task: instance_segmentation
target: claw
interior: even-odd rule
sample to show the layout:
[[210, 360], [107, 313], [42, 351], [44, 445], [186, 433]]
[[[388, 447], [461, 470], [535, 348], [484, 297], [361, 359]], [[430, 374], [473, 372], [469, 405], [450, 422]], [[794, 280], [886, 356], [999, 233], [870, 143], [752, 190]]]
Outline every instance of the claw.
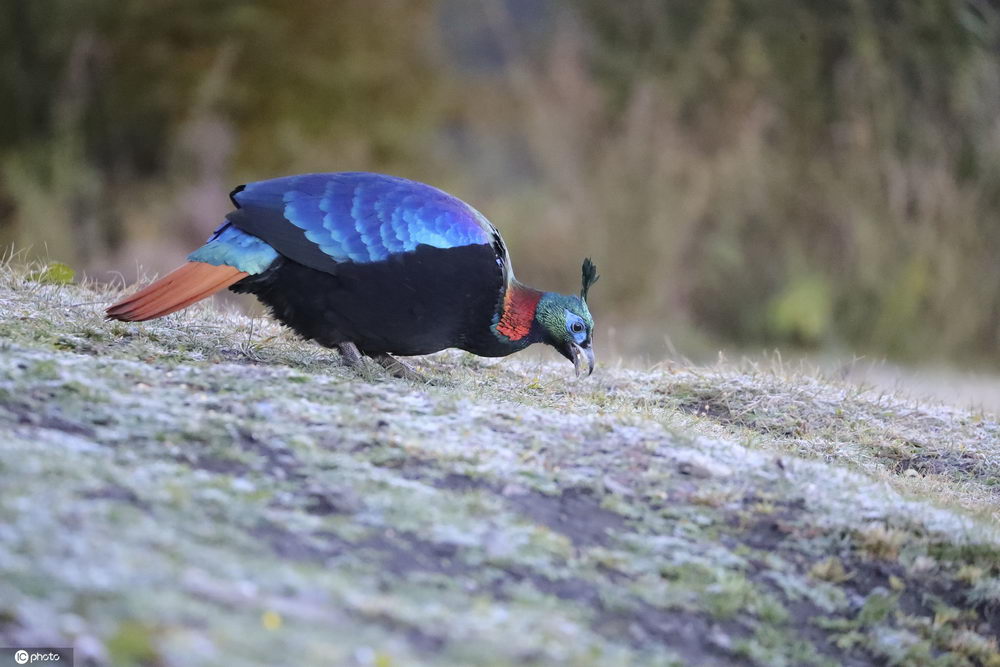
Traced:
[[428, 381], [426, 377], [404, 362], [388, 354], [371, 354], [373, 359], [387, 371], [392, 376], [417, 382], [425, 383]]

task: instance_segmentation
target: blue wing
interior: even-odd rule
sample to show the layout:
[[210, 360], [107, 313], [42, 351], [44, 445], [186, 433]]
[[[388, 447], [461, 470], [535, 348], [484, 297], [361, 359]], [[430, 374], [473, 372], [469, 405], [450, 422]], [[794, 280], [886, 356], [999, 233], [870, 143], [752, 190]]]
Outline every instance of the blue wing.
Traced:
[[493, 244], [505, 265], [506, 260], [499, 234], [483, 215], [461, 200], [430, 186], [401, 178], [362, 172], [295, 175], [251, 184], [233, 192], [232, 199], [239, 209], [228, 217], [233, 226], [263, 240], [283, 255], [319, 270], [330, 270], [337, 262], [378, 262], [396, 254], [414, 250], [421, 244], [442, 248], [479, 244]]

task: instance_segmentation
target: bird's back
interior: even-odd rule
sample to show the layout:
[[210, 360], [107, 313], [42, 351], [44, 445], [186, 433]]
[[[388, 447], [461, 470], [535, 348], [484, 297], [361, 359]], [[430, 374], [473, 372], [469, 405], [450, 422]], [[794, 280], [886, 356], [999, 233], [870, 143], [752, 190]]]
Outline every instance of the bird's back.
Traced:
[[463, 201], [429, 185], [397, 177], [363, 172], [342, 172], [298, 175], [246, 184], [233, 191], [231, 198], [238, 209], [226, 217], [232, 225], [265, 241], [284, 256], [316, 269], [336, 271], [335, 266], [344, 262], [366, 263], [382, 261], [392, 256], [414, 251], [420, 244], [445, 249], [484, 244], [502, 246], [498, 232], [484, 216]]

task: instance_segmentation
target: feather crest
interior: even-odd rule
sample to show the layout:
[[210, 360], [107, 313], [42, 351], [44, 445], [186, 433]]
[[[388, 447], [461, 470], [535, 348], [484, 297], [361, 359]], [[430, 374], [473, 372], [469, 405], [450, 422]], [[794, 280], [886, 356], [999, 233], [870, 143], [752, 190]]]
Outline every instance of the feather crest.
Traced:
[[589, 257], [584, 259], [582, 266], [582, 287], [580, 295], [582, 300], [586, 301], [590, 287], [597, 282], [600, 276], [597, 272], [596, 266]]

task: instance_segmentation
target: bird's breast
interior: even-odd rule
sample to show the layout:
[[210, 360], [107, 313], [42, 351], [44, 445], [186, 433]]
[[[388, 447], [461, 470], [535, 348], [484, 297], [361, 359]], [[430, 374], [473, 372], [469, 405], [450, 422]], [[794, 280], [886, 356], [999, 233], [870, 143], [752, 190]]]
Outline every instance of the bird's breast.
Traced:
[[239, 290], [255, 293], [277, 318], [301, 335], [326, 345], [353, 342], [366, 352], [411, 355], [427, 354], [451, 347], [474, 350], [480, 340], [488, 342], [505, 276], [490, 245], [478, 244], [444, 249], [420, 244], [414, 251], [391, 255], [384, 260], [365, 263], [339, 262], [332, 272], [319, 271], [283, 257], [266, 273], [237, 286]]

